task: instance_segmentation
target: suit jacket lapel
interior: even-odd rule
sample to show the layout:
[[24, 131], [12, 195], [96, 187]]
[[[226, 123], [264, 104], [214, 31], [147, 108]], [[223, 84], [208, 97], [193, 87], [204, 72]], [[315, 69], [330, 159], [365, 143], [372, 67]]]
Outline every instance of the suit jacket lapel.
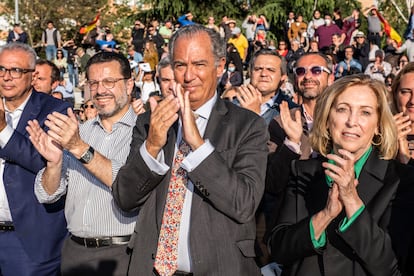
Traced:
[[[26, 130], [27, 122], [36, 118], [37, 118], [41, 110], [41, 106], [40, 99], [36, 93], [40, 93], [38, 92], [32, 91], [29, 99], [22, 113], [21, 117], [17, 126], [16, 129], [18, 132], [26, 136], [28, 136], [28, 134]], [[39, 123], [42, 125], [42, 122]]]
[[373, 218], [378, 221], [383, 214], [391, 199], [395, 196], [395, 192], [398, 187], [399, 181], [399, 177], [394, 170], [391, 169], [391, 161], [379, 159], [379, 154], [377, 150], [374, 150], [368, 159], [361, 173], [357, 189], [360, 197]]
[[377, 192], [382, 188], [384, 179], [388, 164], [388, 162], [384, 160], [378, 159], [378, 154], [375, 149], [371, 154], [367, 160], [361, 173], [359, 179], [359, 183], [357, 187], [358, 193], [360, 197], [366, 205], [370, 202]]
[[220, 139], [222, 132], [216, 130], [222, 129], [226, 129], [229, 122], [228, 121], [228, 117], [225, 116], [228, 110], [223, 100], [222, 100], [218, 98], [213, 108], [208, 121], [205, 133], [204, 134], [204, 139], [209, 139], [215, 147], [219, 146], [217, 143]]

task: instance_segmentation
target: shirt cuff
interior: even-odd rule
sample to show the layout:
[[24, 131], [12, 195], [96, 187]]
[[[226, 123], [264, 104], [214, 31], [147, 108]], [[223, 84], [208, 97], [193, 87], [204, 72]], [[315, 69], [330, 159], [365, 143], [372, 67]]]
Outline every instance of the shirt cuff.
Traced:
[[352, 225], [354, 221], [358, 218], [365, 208], [365, 205], [362, 205], [352, 216], [349, 220], [347, 217], [345, 217], [340, 226], [339, 229], [340, 232], [344, 232]]
[[186, 157], [182, 162], [181, 167], [187, 171], [187, 172], [191, 172], [215, 150], [215, 149], [209, 141], [210, 140], [206, 139], [203, 145], [202, 145], [194, 151], [189, 153]]
[[310, 233], [311, 240], [314, 247], [316, 249], [320, 248], [325, 246], [326, 242], [326, 233], [324, 230], [321, 235], [318, 240], [317, 238], [316, 240], [314, 230], [312, 223], [312, 218], [311, 218], [309, 223]]
[[45, 168], [41, 169], [37, 174], [35, 179], [34, 192], [37, 198], [40, 203], [53, 203], [57, 201], [65, 194], [66, 194], [67, 184], [69, 179], [67, 167], [67, 156], [65, 153], [62, 166], [61, 177], [58, 189], [53, 194], [49, 195], [45, 190], [42, 184], [43, 172], [44, 174]]
[[6, 126], [0, 133], [0, 147], [3, 148], [5, 147], [13, 134], [14, 130], [11, 126], [7, 125]]
[[157, 159], [153, 158], [148, 152], [146, 149], [146, 141], [144, 141], [140, 148], [140, 153], [143, 159], [146, 164], [150, 169], [152, 171], [159, 175], [165, 175], [170, 168], [165, 162], [164, 152], [162, 149], [157, 156]]
[[301, 148], [300, 150], [301, 143], [296, 143], [291, 141], [286, 137], [284, 141], [284, 144], [292, 151], [297, 154], [301, 155], [302, 153]]

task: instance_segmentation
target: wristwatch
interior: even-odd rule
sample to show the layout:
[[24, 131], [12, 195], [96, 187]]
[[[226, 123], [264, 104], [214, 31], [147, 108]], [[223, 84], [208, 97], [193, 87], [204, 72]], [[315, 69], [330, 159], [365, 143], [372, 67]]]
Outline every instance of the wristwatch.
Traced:
[[86, 164], [90, 163], [94, 156], [94, 148], [91, 146], [90, 145], [88, 149], [78, 160], [84, 164]]

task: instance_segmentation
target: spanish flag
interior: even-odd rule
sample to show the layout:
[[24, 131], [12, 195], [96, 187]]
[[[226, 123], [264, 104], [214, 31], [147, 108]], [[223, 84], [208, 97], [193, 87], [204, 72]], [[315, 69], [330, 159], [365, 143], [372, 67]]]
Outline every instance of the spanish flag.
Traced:
[[402, 38], [401, 37], [397, 32], [387, 21], [377, 9], [377, 13], [378, 17], [382, 24], [386, 35], [397, 42], [398, 46], [401, 46], [402, 42]]
[[90, 31], [94, 29], [96, 27], [96, 23], [99, 19], [100, 17], [100, 13], [98, 13], [93, 20], [82, 27], [81, 28], [79, 32], [81, 34], [86, 34]]

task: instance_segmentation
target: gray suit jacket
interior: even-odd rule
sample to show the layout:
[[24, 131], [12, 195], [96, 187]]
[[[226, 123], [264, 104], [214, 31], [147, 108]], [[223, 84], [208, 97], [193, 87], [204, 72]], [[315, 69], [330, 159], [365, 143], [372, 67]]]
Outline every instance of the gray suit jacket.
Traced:
[[[254, 248], [255, 232], [255, 213], [263, 193], [267, 153], [266, 142], [268, 138], [264, 120], [254, 113], [218, 99], [212, 111], [204, 137], [216, 148], [189, 176], [194, 186], [190, 224], [189, 245], [194, 275], [261, 275], [254, 260], [255, 254]], [[113, 186], [114, 198], [122, 209], [127, 210], [140, 209], [133, 240], [130, 244], [133, 248], [129, 275], [152, 275], [152, 271], [170, 176], [170, 171], [165, 175], [158, 175], [149, 170], [139, 152], [139, 148], [147, 137], [150, 115], [146, 113], [138, 118], [134, 133], [130, 154], [125, 165], [119, 172]], [[167, 165], [172, 163], [176, 138], [176, 127], [170, 127], [168, 134], [168, 142], [163, 148]]]

